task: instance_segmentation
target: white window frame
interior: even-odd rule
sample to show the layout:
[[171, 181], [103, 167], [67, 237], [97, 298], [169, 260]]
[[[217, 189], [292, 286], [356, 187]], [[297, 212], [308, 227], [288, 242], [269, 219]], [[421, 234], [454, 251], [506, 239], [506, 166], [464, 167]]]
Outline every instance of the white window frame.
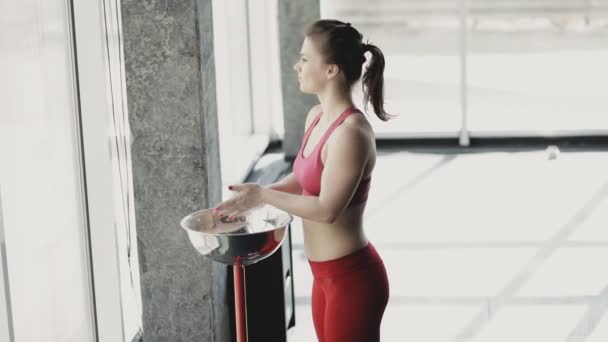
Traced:
[[123, 314], [121, 297], [117, 239], [115, 224], [112, 181], [112, 170], [109, 135], [110, 119], [109, 114], [112, 109], [109, 82], [109, 64], [107, 52], [106, 31], [103, 8], [103, 2], [93, 1], [70, 1], [73, 13], [73, 24], [75, 47], [77, 56], [76, 68], [79, 103], [78, 113], [81, 121], [84, 170], [86, 177], [85, 188], [89, 229], [92, 276], [94, 288], [94, 304], [97, 341], [125, 341], [123, 322]]
[[263, 134], [268, 135], [271, 141], [282, 140], [284, 136], [284, 127], [281, 76], [280, 46], [278, 28], [278, 4], [276, 0], [271, 0], [252, 4], [248, 3], [249, 33], [250, 65], [254, 66], [251, 71], [253, 118], [253, 126], [254, 134]]
[[230, 197], [227, 185], [243, 182], [256, 161], [266, 149], [271, 141], [283, 138], [283, 120], [278, 32], [277, 1], [273, 0], [251, 4], [245, 0], [224, 1], [220, 0], [212, 0], [213, 18], [215, 71], [220, 147], [222, 194], [223, 199]]
[[12, 316], [11, 302], [10, 289], [8, 277], [7, 263], [6, 244], [4, 231], [3, 214], [2, 201], [1, 196], [2, 192], [0, 190], [0, 341], [14, 342], [14, 334]]

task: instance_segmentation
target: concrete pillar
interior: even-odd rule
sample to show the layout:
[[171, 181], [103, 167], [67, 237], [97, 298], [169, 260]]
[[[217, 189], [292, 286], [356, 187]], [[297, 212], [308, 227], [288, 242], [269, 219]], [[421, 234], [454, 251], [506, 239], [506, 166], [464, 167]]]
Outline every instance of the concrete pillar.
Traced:
[[303, 32], [306, 25], [320, 18], [320, 5], [319, 0], [280, 0], [278, 3], [281, 69], [283, 103], [284, 123], [285, 134], [283, 142], [283, 148], [286, 158], [290, 159], [295, 157], [300, 146], [304, 128], [306, 116], [311, 107], [318, 103], [317, 96], [300, 93], [297, 76], [292, 67], [298, 60], [302, 42], [304, 37]]
[[141, 1], [137, 0], [123, 0], [121, 6], [129, 117], [132, 134], [132, 166], [142, 294], [144, 342], [187, 341], [230, 341], [226, 297], [226, 267], [214, 265], [194, 250], [186, 234], [179, 226], [179, 220], [188, 213], [220, 202], [220, 173], [213, 47], [212, 0]]

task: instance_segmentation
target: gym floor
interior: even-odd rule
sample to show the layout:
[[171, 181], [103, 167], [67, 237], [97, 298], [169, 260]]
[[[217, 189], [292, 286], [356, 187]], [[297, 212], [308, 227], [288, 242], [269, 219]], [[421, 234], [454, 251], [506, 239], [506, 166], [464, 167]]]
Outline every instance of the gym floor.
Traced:
[[[578, 341], [595, 342], [608, 340], [608, 273], [604, 264], [608, 257], [608, 149], [588, 150], [544, 148], [462, 149], [380, 147], [365, 216], [365, 232], [385, 261], [392, 293], [382, 325], [382, 341]], [[310, 301], [312, 278], [303, 248], [301, 220], [297, 217], [292, 225], [293, 261], [296, 310], [296, 327], [289, 330], [289, 342], [316, 342], [311, 314]], [[276, 164], [283, 156], [279, 153], [267, 153], [257, 165]]]

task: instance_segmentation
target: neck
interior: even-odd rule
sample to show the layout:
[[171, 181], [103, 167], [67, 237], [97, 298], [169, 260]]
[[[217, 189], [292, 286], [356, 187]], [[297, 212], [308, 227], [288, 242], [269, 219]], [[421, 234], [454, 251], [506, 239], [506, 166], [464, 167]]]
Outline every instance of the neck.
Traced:
[[332, 122], [348, 108], [354, 105], [351, 92], [335, 84], [329, 85], [319, 93], [317, 95], [323, 112], [322, 121], [328, 124]]

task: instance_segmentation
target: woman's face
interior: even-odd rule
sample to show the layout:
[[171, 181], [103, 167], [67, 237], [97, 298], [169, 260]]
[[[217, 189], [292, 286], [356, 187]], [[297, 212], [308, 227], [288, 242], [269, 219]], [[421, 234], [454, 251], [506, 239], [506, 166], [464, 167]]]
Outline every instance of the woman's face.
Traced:
[[316, 46], [310, 38], [306, 37], [303, 42], [300, 54], [300, 60], [294, 65], [294, 69], [297, 73], [301, 91], [305, 93], [319, 93], [326, 85], [328, 81], [332, 78], [331, 65], [325, 63], [323, 58]]

